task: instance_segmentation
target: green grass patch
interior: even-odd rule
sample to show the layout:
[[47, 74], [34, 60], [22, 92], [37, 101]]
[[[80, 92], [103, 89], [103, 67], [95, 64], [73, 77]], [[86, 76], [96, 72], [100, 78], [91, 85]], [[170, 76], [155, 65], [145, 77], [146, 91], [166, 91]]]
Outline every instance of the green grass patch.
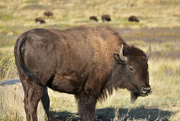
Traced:
[[27, 0], [25, 1], [23, 2], [25, 3], [38, 3], [38, 0]]
[[19, 78], [18, 77], [17, 72], [15, 64], [14, 56], [12, 52], [13, 51], [10, 51], [0, 50], [0, 80], [11, 79]]
[[0, 25], [0, 29], [4, 29], [8, 26], [3, 25]]

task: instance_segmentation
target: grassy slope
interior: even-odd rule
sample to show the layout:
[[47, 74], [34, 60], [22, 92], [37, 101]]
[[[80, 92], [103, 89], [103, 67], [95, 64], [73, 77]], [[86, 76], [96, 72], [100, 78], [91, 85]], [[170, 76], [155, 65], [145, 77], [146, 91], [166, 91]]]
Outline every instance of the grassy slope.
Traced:
[[[18, 78], [15, 67], [13, 67], [14, 63], [12, 51], [14, 42], [19, 34], [29, 29], [38, 27], [59, 28], [65, 28], [71, 26], [84, 25], [84, 24], [96, 26], [97, 25], [107, 25], [115, 27], [119, 29], [119, 31], [124, 39], [130, 44], [134, 44], [146, 51], [148, 48], [147, 44], [151, 44], [153, 53], [149, 62], [150, 74], [150, 80], [153, 90], [153, 94], [145, 98], [139, 98], [134, 104], [130, 103], [129, 94], [126, 90], [120, 90], [112, 95], [103, 103], [97, 105], [97, 114], [105, 118], [115, 118], [123, 119], [128, 118], [132, 120], [146, 120], [151, 119], [155, 120], [159, 117], [161, 119], [165, 118], [174, 121], [178, 121], [180, 118], [180, 99], [179, 95], [180, 91], [179, 87], [180, 85], [180, 72], [179, 70], [180, 66], [179, 62], [180, 54], [179, 36], [180, 16], [180, 6], [179, 8], [180, 0], [174, 0], [173, 1], [167, 0], [128, 0], [124, 1], [116, 0], [72, 0], [0, 0], [0, 68], [1, 74], [5, 75], [0, 79]], [[55, 97], [54, 91], [51, 97], [52, 100], [51, 110], [56, 110], [58, 114], [63, 114], [66, 112], [75, 113], [77, 110], [75, 101], [73, 100], [73, 96], [69, 96], [68, 99], [66, 94], [62, 94]], [[42, 25], [34, 22], [34, 17], [44, 17], [42, 12], [50, 10], [54, 13], [54, 17], [50, 18], [46, 18], [46, 24]], [[103, 24], [100, 18], [102, 14], [110, 14], [112, 18], [112, 22]], [[140, 23], [131, 23], [126, 20], [131, 15], [136, 15], [140, 18]], [[89, 16], [96, 15], [100, 21], [98, 23], [89, 21]], [[7, 63], [10, 57], [12, 60]], [[177, 26], [179, 27], [172, 27]]]

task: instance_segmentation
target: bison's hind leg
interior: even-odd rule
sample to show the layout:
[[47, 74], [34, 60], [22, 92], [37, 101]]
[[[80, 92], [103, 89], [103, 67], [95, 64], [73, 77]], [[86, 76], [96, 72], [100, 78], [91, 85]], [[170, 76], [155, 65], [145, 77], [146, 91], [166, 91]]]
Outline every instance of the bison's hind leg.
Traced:
[[45, 87], [40, 86], [36, 84], [29, 79], [21, 79], [23, 85], [24, 93], [24, 104], [26, 115], [26, 117], [27, 121], [36, 121], [38, 120], [37, 115], [37, 107], [39, 102], [42, 98], [44, 94], [45, 90]]

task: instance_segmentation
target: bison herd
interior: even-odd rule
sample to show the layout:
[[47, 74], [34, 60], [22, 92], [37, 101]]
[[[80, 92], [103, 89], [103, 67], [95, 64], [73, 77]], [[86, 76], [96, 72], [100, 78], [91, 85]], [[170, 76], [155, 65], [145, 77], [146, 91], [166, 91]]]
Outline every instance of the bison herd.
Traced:
[[[43, 13], [44, 17], [39, 17], [35, 18], [35, 22], [37, 23], [38, 21], [41, 25], [42, 24], [46, 23], [45, 18], [45, 17], [48, 18], [53, 17], [54, 13], [53, 15], [53, 12], [49, 11], [47, 11]], [[102, 23], [103, 22], [108, 22], [112, 21], [111, 18], [112, 17], [108, 14], [105, 14], [101, 16]], [[137, 16], [132, 15], [132, 17], [131, 15], [128, 19], [129, 22], [139, 22], [139, 20]], [[98, 22], [98, 17], [94, 15], [92, 16], [90, 16], [89, 19], [90, 21], [94, 21]]]
[[[101, 16], [102, 22], [107, 22], [105, 21], [110, 22], [111, 20], [111, 18], [109, 14], [106, 14]], [[139, 21], [138, 17], [137, 17], [133, 15], [129, 17], [128, 20], [130, 22], [139, 22]], [[95, 16], [90, 16], [89, 19], [94, 21], [98, 22], [98, 18]]]
[[[36, 24], [38, 21], [41, 25], [42, 24], [46, 23], [44, 18], [42, 17], [39, 17], [35, 18], [35, 20]], [[43, 13], [45, 17], [50, 18], [48, 17], [53, 17], [53, 12], [49, 11]]]
[[[110, 15], [106, 14], [107, 15], [103, 15], [101, 16], [102, 22], [108, 21], [107, 22], [111, 21], [111, 19]], [[89, 16], [91, 17], [88, 19], [93, 20], [97, 22], [98, 22], [98, 20], [96, 16]]]

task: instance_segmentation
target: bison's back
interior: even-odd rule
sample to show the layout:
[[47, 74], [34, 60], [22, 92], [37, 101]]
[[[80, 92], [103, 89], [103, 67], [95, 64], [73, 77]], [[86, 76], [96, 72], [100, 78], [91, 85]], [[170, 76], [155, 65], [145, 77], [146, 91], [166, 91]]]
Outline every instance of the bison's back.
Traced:
[[72, 57], [74, 56], [79, 57], [85, 61], [89, 61], [88, 62], [94, 59], [95, 62], [100, 61], [100, 57], [102, 57], [104, 62], [104, 59], [110, 59], [112, 56], [114, 52], [119, 51], [120, 47], [120, 46], [123, 42], [119, 35], [110, 28], [108, 27], [92, 27], [83, 26], [79, 27], [76, 27], [64, 30], [50, 30], [58, 35], [60, 43], [59, 48], [63, 48], [64, 50], [65, 51], [61, 50], [62, 54], [67, 50], [66, 55]]

